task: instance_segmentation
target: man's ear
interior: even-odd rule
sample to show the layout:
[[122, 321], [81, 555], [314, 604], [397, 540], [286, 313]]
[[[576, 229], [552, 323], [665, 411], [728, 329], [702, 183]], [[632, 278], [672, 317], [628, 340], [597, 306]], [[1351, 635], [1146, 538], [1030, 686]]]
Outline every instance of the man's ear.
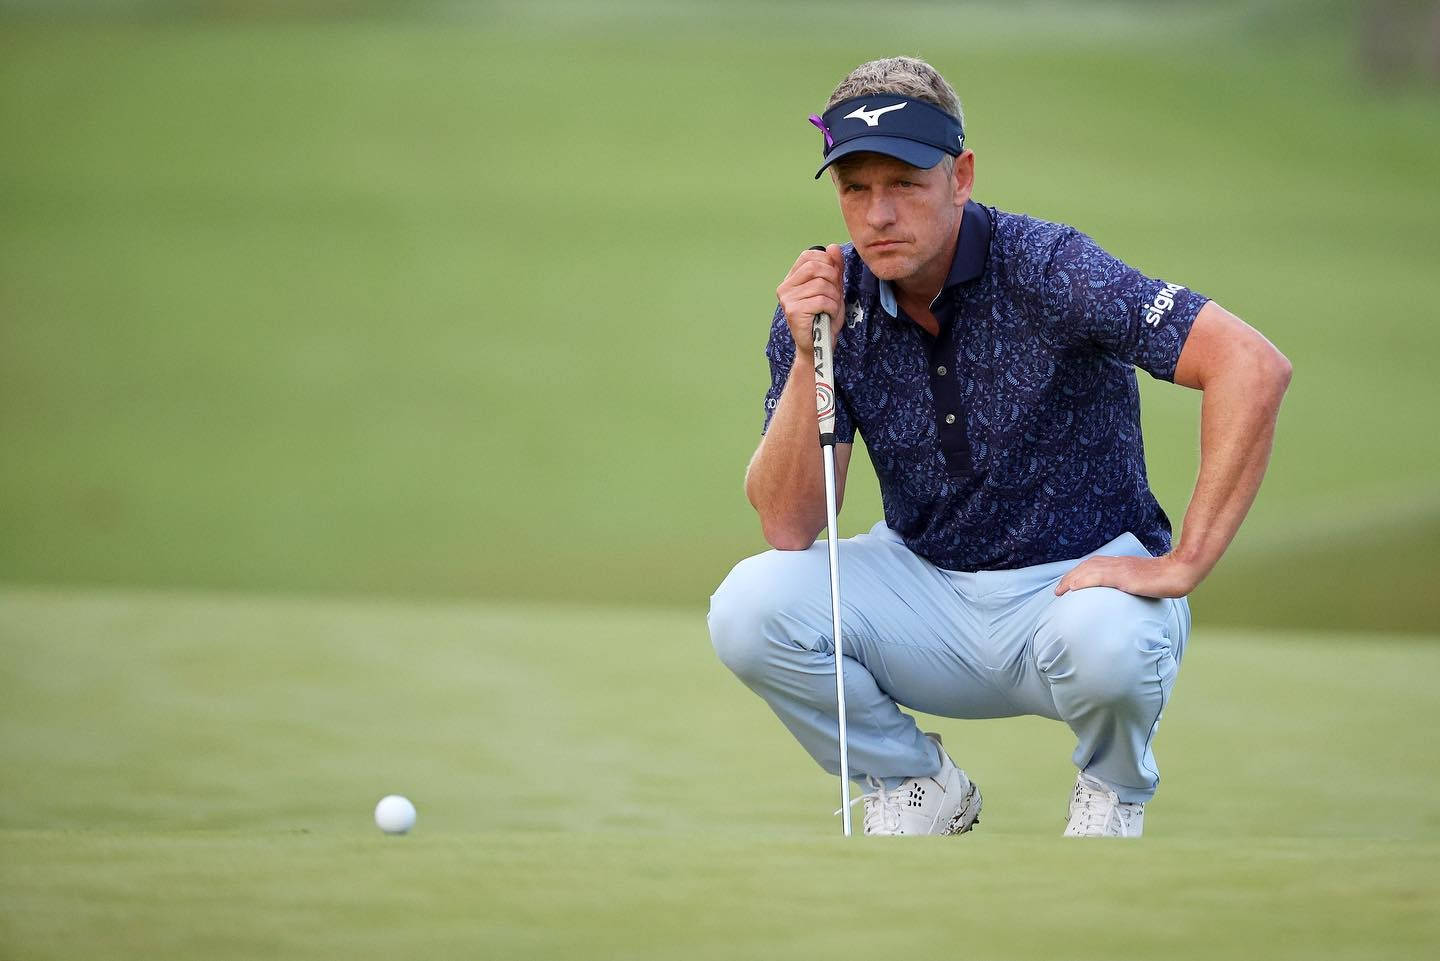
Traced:
[[974, 182], [974, 152], [966, 149], [955, 161], [954, 167], [955, 175], [955, 188], [954, 201], [957, 207], [963, 207], [970, 198]]

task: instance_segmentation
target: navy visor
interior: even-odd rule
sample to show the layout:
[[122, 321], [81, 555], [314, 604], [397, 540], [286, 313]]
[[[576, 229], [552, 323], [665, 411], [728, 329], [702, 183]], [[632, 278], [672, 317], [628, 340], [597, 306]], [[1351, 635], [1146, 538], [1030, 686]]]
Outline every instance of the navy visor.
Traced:
[[825, 111], [822, 117], [813, 115], [808, 119], [825, 135], [823, 162], [815, 176], [816, 180], [834, 162], [853, 153], [874, 152], [893, 157], [913, 166], [928, 169], [938, 164], [945, 154], [956, 156], [963, 152], [964, 134], [960, 121], [928, 102], [896, 94], [882, 94], [847, 100]]

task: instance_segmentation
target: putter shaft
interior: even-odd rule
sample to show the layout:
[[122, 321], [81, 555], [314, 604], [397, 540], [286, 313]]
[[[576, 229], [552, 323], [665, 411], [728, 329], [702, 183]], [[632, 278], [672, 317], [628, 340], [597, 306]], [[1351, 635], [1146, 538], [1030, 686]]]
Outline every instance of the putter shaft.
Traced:
[[843, 676], [843, 649], [838, 564], [838, 541], [836, 511], [837, 502], [834, 445], [823, 445], [827, 519], [827, 536], [836, 682], [842, 822], [844, 836], [849, 837], [852, 832], [849, 790], [848, 754], [845, 691]]

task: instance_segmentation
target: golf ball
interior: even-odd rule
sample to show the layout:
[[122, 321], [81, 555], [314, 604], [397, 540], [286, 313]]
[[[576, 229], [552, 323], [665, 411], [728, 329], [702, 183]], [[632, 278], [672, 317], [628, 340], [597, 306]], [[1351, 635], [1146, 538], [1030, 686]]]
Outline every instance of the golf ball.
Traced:
[[389, 795], [382, 798], [375, 808], [374, 817], [376, 825], [387, 834], [404, 834], [412, 828], [416, 821], [416, 809], [409, 799], [399, 795]]

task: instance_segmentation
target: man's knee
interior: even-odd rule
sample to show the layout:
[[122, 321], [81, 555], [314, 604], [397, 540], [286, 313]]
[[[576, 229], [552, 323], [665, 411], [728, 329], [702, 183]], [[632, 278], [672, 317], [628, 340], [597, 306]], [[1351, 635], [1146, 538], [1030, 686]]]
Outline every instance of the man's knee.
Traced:
[[804, 602], [796, 582], [805, 561], [804, 552], [770, 551], [747, 559], [735, 567], [712, 596], [707, 620], [714, 648], [721, 661], [742, 680], [752, 681], [764, 675], [773, 656], [782, 625], [791, 619], [792, 611]]
[[1037, 632], [1035, 655], [1038, 668], [1053, 681], [1066, 681], [1083, 689], [1091, 702], [1107, 704], [1121, 703], [1134, 699], [1154, 673], [1153, 639], [1148, 636], [1158, 627], [1151, 608], [1161, 602], [1132, 595], [1112, 588], [1097, 587], [1069, 591], [1050, 604]]

